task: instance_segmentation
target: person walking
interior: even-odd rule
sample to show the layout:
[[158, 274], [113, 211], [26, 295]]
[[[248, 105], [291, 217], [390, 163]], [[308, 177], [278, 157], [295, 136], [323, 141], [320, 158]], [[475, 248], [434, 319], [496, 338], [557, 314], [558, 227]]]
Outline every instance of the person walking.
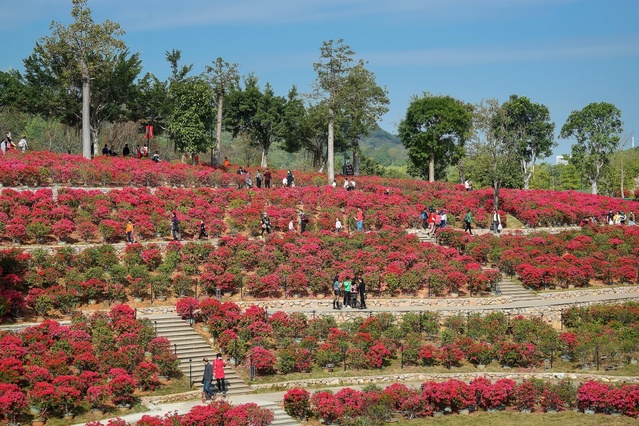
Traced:
[[338, 217], [337, 219], [336, 217], [335, 228], [335, 232], [338, 233], [340, 232], [342, 228], [342, 224]]
[[361, 208], [358, 208], [357, 211], [355, 218], [357, 227], [357, 231], [363, 231], [363, 223], [364, 217], [363, 212]]
[[204, 357], [203, 361], [205, 364], [203, 376], [202, 380], [203, 388], [203, 400], [211, 400], [213, 395], [211, 388], [211, 384], [213, 379], [213, 371], [212, 366], [209, 362], [208, 358]]
[[473, 235], [471, 225], [473, 220], [472, 216], [471, 211], [469, 208], [466, 215], [465, 214], [464, 223], [464, 232], [468, 231], [471, 236]]
[[177, 240], [181, 239], [179, 237], [179, 221], [175, 212], [173, 212], [171, 216], [171, 231], [173, 239], [177, 241]]
[[225, 398], [227, 391], [225, 383], [225, 374], [224, 367], [226, 366], [226, 362], [223, 359], [221, 353], [217, 353], [216, 358], [214, 362], [214, 373], [216, 381], [216, 385], [218, 390], [218, 392], [222, 392]]
[[271, 234], [271, 222], [266, 212], [264, 212], [261, 219], [261, 233], [260, 235], [263, 239], [264, 232], [267, 232], [267, 234]]
[[366, 309], [366, 301], [365, 303], [366, 295], [366, 287], [363, 278], [359, 277], [358, 282], [358, 286], [357, 286], [360, 298], [360, 309]]
[[501, 232], [501, 221], [500, 216], [497, 209], [495, 209], [493, 213], [492, 220], [492, 227], [491, 225], [492, 231], [496, 234], [497, 234]]
[[126, 228], [125, 230], [127, 239], [127, 243], [133, 243], [134, 241], [133, 236], [132, 238], [133, 229], [133, 225], [131, 219], [129, 219], [127, 223]]
[[334, 296], [333, 301], [333, 309], [337, 309], [337, 310], [341, 309], [339, 302], [340, 292], [342, 285], [339, 280], [338, 274], [337, 276], [336, 274], [333, 280], [333, 292]]
[[26, 139], [26, 136], [23, 136], [18, 143], [18, 146], [24, 154], [28, 146]]
[[440, 228], [442, 228], [442, 229], [446, 227], [447, 219], [447, 215], [443, 209], [441, 212], [441, 217]]
[[125, 145], [122, 153], [123, 157], [128, 157], [130, 154], [130, 149], [127, 142]]
[[358, 285], [358, 281], [360, 280], [356, 277], [355, 276], [351, 284], [350, 305], [350, 307], [355, 308], [357, 307]]
[[206, 226], [204, 221], [202, 220], [201, 220], [199, 228], [199, 232], [198, 239], [208, 238], [208, 234], [206, 231]]
[[309, 221], [309, 219], [307, 215], [302, 211], [300, 213], [300, 233], [304, 233], [306, 231], [306, 227]]
[[260, 170], [257, 170], [255, 177], [256, 182], [256, 186], [257, 188], [261, 188], [262, 182], [262, 176], [260, 172]]
[[292, 172], [290, 169], [287, 171], [286, 180], [286, 185], [287, 187], [291, 187], [294, 186], [294, 177]]

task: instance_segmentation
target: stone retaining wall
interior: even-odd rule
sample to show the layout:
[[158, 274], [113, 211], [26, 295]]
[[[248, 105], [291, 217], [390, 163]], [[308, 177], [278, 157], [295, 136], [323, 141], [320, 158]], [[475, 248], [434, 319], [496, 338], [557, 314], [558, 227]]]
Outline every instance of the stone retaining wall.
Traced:
[[[357, 317], [365, 318], [380, 312], [387, 312], [399, 318], [408, 312], [438, 311], [443, 318], [459, 314], [466, 315], [477, 313], [484, 315], [500, 310], [510, 316], [521, 315], [525, 317], [541, 317], [545, 320], [559, 326], [563, 311], [571, 307], [584, 307], [609, 303], [621, 303], [627, 301], [639, 301], [639, 297], [630, 297], [622, 300], [614, 300], [575, 302], [514, 308], [496, 304], [490, 307], [488, 303], [479, 305], [471, 303], [474, 299], [448, 299], [445, 304], [436, 304], [442, 300], [434, 299], [414, 299], [409, 303], [403, 304], [402, 299], [379, 299], [376, 305], [369, 302], [369, 307], [376, 307], [377, 311], [346, 308], [339, 310], [324, 310], [331, 306], [331, 299], [295, 299], [274, 301], [236, 302], [240, 307], [245, 308], [254, 304], [265, 308], [272, 313], [279, 310], [302, 312], [308, 316], [330, 315], [335, 317], [337, 323], [345, 322]], [[146, 308], [137, 308], [138, 315], [169, 314], [175, 312], [175, 306], [155, 306]], [[555, 299], [574, 297], [573, 295], [563, 295], [556, 293]], [[393, 310], [387, 310], [383, 308], [393, 308]], [[319, 312], [318, 308], [324, 309]]]
[[627, 287], [608, 287], [597, 289], [579, 289], [555, 292], [542, 293], [538, 293], [539, 297], [545, 300], [550, 300], [565, 299], [579, 297], [598, 296], [602, 295], [621, 294], [639, 292], [639, 287], [635, 286], [629, 286]]
[[509, 372], [478, 372], [474, 373], [418, 373], [396, 374], [384, 374], [373, 376], [359, 377], [325, 378], [309, 379], [275, 383], [261, 384], [252, 384], [251, 389], [266, 391], [288, 389], [296, 387], [324, 387], [347, 386], [358, 386], [375, 383], [391, 383], [437, 381], [444, 381], [452, 379], [457, 379], [465, 382], [469, 382], [478, 377], [484, 377], [492, 381], [500, 379], [511, 379], [517, 381], [528, 380], [534, 378], [546, 380], [558, 380], [565, 379], [583, 382], [590, 380], [595, 380], [607, 383], [628, 383], [635, 384], [639, 383], [639, 378], [634, 376], [613, 376], [588, 373], [564, 373], [530, 372], [525, 373]]

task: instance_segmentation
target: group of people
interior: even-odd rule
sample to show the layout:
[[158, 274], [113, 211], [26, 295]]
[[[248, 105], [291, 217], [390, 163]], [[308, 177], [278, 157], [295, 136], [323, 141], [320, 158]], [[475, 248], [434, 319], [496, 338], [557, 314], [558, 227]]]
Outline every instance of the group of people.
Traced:
[[203, 358], [203, 361], [205, 365], [202, 381], [203, 387], [203, 400], [212, 400], [214, 393], [211, 387], [214, 378], [216, 381], [217, 393], [221, 392], [225, 398], [227, 391], [225, 381], [225, 373], [224, 368], [226, 365], [221, 353], [217, 353], [216, 358], [211, 365], [207, 357]]
[[421, 214], [422, 226], [424, 229], [428, 229], [429, 235], [434, 235], [437, 230], [441, 228], [445, 228], [447, 223], [447, 216], [446, 212], [442, 209], [438, 209], [431, 207], [428, 209], [424, 208]]
[[[255, 187], [262, 188], [262, 184], [266, 188], [271, 188], [272, 174], [270, 170], [266, 168], [263, 174], [259, 168], [255, 174]], [[240, 166], [237, 171], [237, 174], [243, 177], [243, 186], [248, 189], [249, 188], [253, 188], [254, 184], [252, 177], [248, 170]], [[292, 172], [289, 170], [286, 177], [283, 179], [282, 186], [294, 186], [293, 182], [294, 178]], [[229, 161], [225, 158], [225, 164]]]
[[[333, 304], [333, 309], [339, 310], [343, 307], [347, 307], [363, 309], [367, 309], [366, 304], [366, 286], [364, 281], [361, 277], [355, 276], [351, 281], [351, 277], [345, 277], [342, 282], [339, 280], [339, 276], [335, 275], [333, 282], [333, 291], [334, 295]], [[340, 302], [340, 296], [343, 296], [343, 302]], [[358, 301], [358, 295], [360, 300]]]
[[4, 156], [8, 151], [19, 148], [23, 153], [27, 150], [28, 144], [26, 138], [27, 137], [23, 135], [17, 145], [13, 141], [11, 132], [6, 132], [4, 139], [0, 143], [0, 150]]
[[634, 212], [630, 212], [627, 216], [625, 211], [618, 211], [615, 213], [611, 208], [606, 216], [608, 225], [634, 225], [635, 221]]
[[[269, 216], [268, 216], [267, 212], [263, 212], [260, 220], [260, 224], [261, 230], [260, 237], [264, 238], [264, 233], [270, 234], [272, 229], [271, 221]], [[310, 221], [308, 217], [305, 212], [301, 210], [298, 216], [298, 222], [300, 226], [300, 233], [304, 233], [308, 224]], [[288, 225], [288, 232], [295, 232], [295, 216], [290, 218]]]

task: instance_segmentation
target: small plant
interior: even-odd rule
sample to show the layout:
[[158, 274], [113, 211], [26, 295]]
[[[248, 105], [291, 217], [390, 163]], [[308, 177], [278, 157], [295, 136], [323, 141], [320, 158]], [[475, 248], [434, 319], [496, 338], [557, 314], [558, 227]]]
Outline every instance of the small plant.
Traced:
[[310, 414], [310, 394], [307, 390], [300, 388], [294, 388], [287, 391], [284, 396], [283, 401], [284, 409], [289, 416], [302, 420], [308, 418]]

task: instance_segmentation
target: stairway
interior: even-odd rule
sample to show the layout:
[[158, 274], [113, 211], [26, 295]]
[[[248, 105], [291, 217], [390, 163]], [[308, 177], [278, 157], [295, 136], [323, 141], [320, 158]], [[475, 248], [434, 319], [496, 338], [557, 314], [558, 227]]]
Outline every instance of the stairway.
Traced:
[[[201, 380], [203, 375], [204, 367], [203, 358], [207, 357], [211, 362], [215, 359], [216, 351], [197, 333], [193, 329], [188, 323], [175, 314], [169, 314], [165, 315], [154, 315], [144, 316], [154, 324], [158, 336], [166, 337], [170, 341], [172, 348], [176, 353], [180, 362], [180, 369], [184, 375], [188, 378], [190, 372], [192, 378], [194, 387], [198, 388], [202, 387]], [[225, 368], [225, 374], [226, 386], [228, 395], [253, 393], [249, 387], [228, 364]], [[212, 387], [215, 390], [215, 381]]]
[[289, 426], [300, 425], [300, 423], [293, 418], [288, 415], [278, 404], [274, 403], [260, 404], [259, 402], [255, 402], [262, 408], [268, 409], [273, 412], [274, 416], [274, 421], [270, 424], [273, 426]]
[[529, 290], [525, 288], [520, 284], [514, 282], [511, 278], [507, 276], [502, 274], [502, 279], [499, 284], [499, 289], [501, 293], [501, 296], [507, 296], [511, 297], [513, 302], [530, 301], [535, 301], [542, 300], [540, 297]]
[[415, 233], [415, 234], [420, 242], [429, 242], [435, 244], [437, 244], [435, 236], [430, 235], [428, 231], [429, 230], [418, 229]]

